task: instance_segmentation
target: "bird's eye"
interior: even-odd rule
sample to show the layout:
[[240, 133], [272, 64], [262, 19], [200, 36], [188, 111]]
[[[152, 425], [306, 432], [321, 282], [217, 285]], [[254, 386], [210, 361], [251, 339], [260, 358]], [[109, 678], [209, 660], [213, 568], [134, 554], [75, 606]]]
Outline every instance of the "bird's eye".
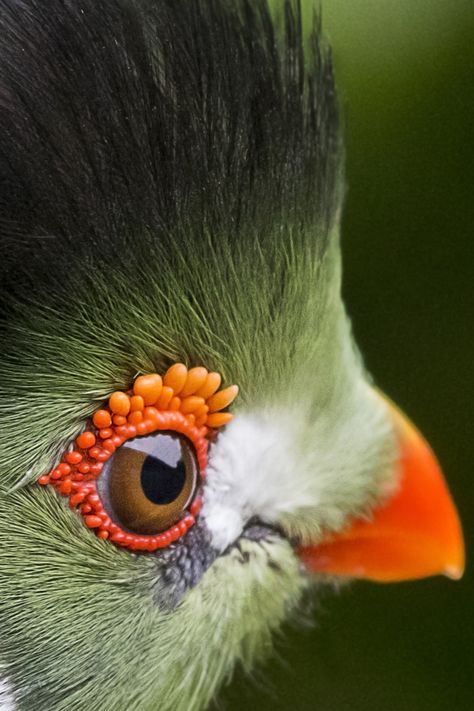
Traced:
[[172, 431], [166, 431], [149, 436], [132, 439], [121, 447], [117, 451], [106, 463], [102, 474], [98, 481], [98, 490], [103, 500], [108, 502], [111, 515], [123, 528], [135, 533], [151, 535], [162, 532], [179, 522], [194, 496], [198, 483], [198, 463], [193, 445], [187, 438]]
[[60, 463], [38, 480], [41, 485], [53, 485], [60, 494], [69, 497], [70, 508], [77, 508], [89, 528], [95, 530], [98, 536], [133, 550], [152, 551], [165, 547], [185, 534], [194, 523], [201, 506], [200, 486], [205, 477], [208, 442], [217, 429], [229, 422], [233, 415], [223, 411], [234, 399], [238, 391], [237, 385], [220, 390], [221, 376], [198, 366], [189, 370], [182, 364], [174, 364], [163, 376], [152, 374], [138, 377], [129, 392], [116, 391], [110, 396], [107, 405], [95, 412], [89, 427], [77, 437], [74, 444], [64, 454]]

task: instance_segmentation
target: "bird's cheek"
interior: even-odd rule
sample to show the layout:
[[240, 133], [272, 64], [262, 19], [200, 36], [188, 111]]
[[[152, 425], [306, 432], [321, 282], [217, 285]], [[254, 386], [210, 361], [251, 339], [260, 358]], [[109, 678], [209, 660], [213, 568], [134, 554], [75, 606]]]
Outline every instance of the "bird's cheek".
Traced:
[[312, 572], [368, 579], [383, 582], [398, 581], [440, 574], [456, 579], [461, 578], [464, 568], [464, 543], [458, 514], [437, 461], [428, 444], [414, 426], [393, 403], [386, 401], [395, 424], [399, 445], [398, 473], [399, 487], [391, 497], [374, 510], [370, 520], [355, 520], [342, 532], [315, 546], [304, 546], [299, 549], [299, 554], [306, 567]]

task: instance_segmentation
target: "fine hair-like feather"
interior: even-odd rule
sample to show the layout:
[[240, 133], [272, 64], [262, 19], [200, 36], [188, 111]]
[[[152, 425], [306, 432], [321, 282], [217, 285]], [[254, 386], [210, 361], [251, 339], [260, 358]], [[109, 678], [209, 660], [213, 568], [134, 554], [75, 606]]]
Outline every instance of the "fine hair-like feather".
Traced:
[[323, 48], [317, 18], [305, 44], [298, 0], [284, 0], [278, 19], [272, 18], [266, 0], [53, 0], [0, 0], [0, 214], [2, 289], [2, 419], [0, 450], [6, 453], [0, 481], [7, 486], [32, 479], [48, 467], [95, 407], [116, 387], [128, 387], [136, 372], [161, 371], [171, 362], [202, 363], [241, 385], [241, 402], [265, 398], [301, 366], [318, 357], [318, 333], [322, 334], [329, 268], [320, 271], [340, 199], [341, 167], [337, 109], [329, 51]]
[[136, 251], [148, 259], [186, 249], [202, 257], [207, 232], [233, 249], [252, 249], [256, 238], [268, 233], [278, 241], [278, 226], [311, 224], [322, 227], [318, 238], [322, 245], [335, 208], [339, 148], [336, 107], [330, 57], [320, 46], [318, 24], [314, 26], [305, 57], [299, 3], [285, 0], [277, 35], [265, 0], [109, 0], [99, 3], [94, 0], [0, 0], [0, 168], [3, 285], [18, 281], [18, 259], [28, 261], [27, 271], [35, 277], [28, 287], [39, 290], [52, 276], [64, 279], [76, 259], [88, 269], [100, 259], [112, 268]]

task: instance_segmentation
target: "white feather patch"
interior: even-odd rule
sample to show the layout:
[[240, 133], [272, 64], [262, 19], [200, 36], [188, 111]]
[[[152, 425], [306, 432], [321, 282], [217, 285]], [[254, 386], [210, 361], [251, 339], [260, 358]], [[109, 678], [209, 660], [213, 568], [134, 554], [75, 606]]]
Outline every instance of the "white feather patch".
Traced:
[[11, 691], [10, 686], [6, 679], [0, 677], [0, 711], [15, 711], [16, 705], [14, 698]]

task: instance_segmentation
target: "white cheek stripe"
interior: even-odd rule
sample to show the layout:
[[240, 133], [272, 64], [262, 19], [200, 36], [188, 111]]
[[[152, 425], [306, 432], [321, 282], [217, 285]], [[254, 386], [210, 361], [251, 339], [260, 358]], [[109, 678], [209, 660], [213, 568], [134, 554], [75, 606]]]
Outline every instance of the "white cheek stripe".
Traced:
[[9, 684], [5, 679], [0, 677], [0, 711], [15, 711], [16, 705], [13, 697], [11, 693]]

